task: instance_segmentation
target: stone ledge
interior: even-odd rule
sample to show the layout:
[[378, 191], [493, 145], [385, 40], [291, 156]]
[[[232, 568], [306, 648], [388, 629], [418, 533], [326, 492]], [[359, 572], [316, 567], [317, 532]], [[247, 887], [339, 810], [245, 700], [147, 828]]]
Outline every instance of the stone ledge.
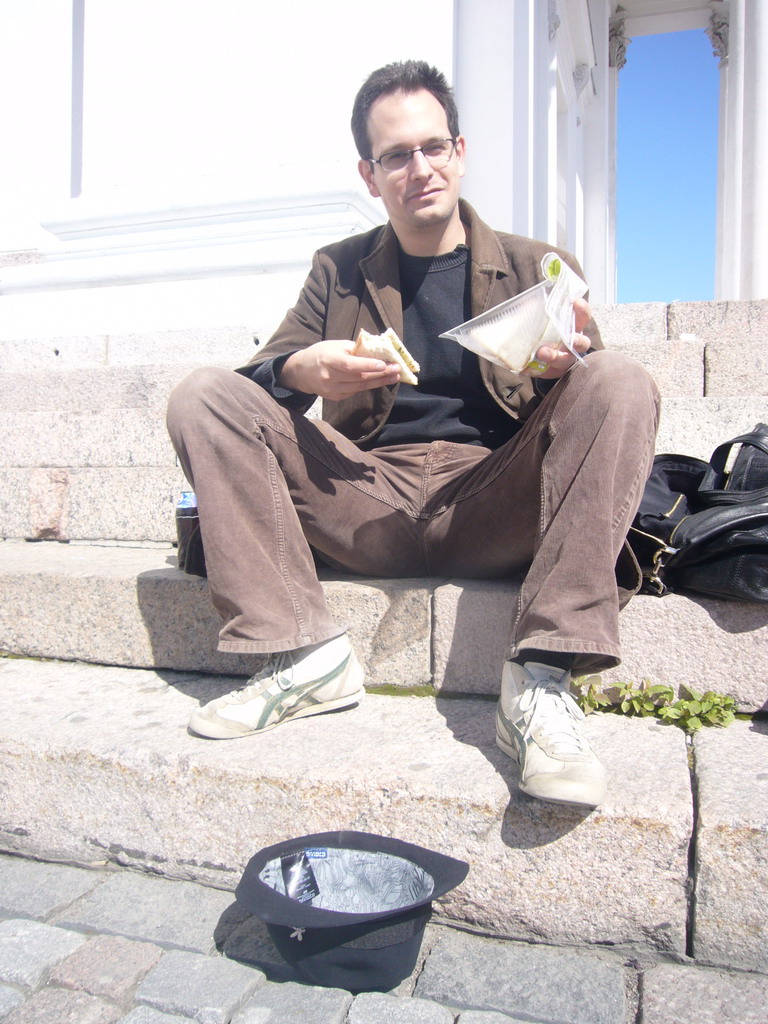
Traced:
[[[173, 549], [6, 542], [0, 546], [0, 646], [13, 653], [139, 667], [244, 674], [254, 672], [257, 658], [224, 654], [215, 650], [220, 620], [210, 604], [206, 581], [177, 571]], [[517, 591], [515, 582], [435, 579], [391, 580], [324, 574], [323, 586], [336, 621], [348, 628], [371, 685], [418, 686], [431, 682], [441, 691], [495, 696], [507, 647]], [[620, 616], [624, 662], [603, 676], [605, 681], [650, 681], [730, 693], [745, 712], [768, 708], [768, 606], [671, 595], [663, 598], [637, 596]]]
[[[98, 547], [49, 543], [8, 543], [1, 546], [0, 596], [0, 647], [13, 653], [136, 667], [152, 667], [250, 675], [261, 662], [257, 656], [222, 654], [215, 649], [221, 623], [210, 602], [207, 581], [177, 571], [175, 552], [168, 548]], [[431, 682], [431, 597], [435, 580], [409, 580], [327, 579], [324, 585], [330, 609], [339, 623], [348, 627], [370, 684], [421, 685]]]
[[[708, 729], [695, 736], [694, 749], [699, 807], [696, 848], [695, 928], [693, 934], [693, 954], [699, 960], [713, 964], [722, 964], [725, 958], [747, 970], [765, 971], [768, 963], [768, 888], [765, 868], [768, 850], [768, 721], [739, 722], [716, 735]], [[735, 904], [742, 909], [737, 916], [733, 911]]]
[[768, 341], [768, 299], [706, 302], [674, 302], [669, 305], [667, 317], [669, 338], [674, 338], [684, 334], [693, 334], [705, 340], [728, 341], [735, 345], [747, 341]]
[[[733, 696], [742, 710], [754, 711], [768, 708], [768, 605], [730, 602], [672, 594], [662, 598], [640, 595], [632, 600], [620, 616], [622, 665], [602, 674], [604, 685], [621, 682], [640, 684], [643, 680], [670, 685], [679, 693], [682, 687], [723, 692]], [[493, 581], [447, 581], [435, 590], [434, 662], [436, 684], [447, 691], [494, 693], [498, 691], [499, 667], [506, 655], [507, 639], [517, 591], [516, 584]]]
[[[13, 538], [100, 539], [170, 541], [175, 538], [174, 510], [179, 491], [188, 489], [165, 431], [164, 413], [155, 396], [147, 396], [147, 406], [133, 405], [108, 416], [98, 412], [13, 412], [4, 417], [6, 445], [0, 464], [0, 536]], [[680, 452], [707, 460], [717, 445], [752, 428], [759, 421], [768, 422], [768, 396], [713, 396], [709, 397], [671, 397], [663, 400], [657, 452]], [[50, 433], [44, 444], [37, 439]], [[49, 429], [54, 421], [58, 430]]]
[[232, 679], [11, 659], [0, 664], [0, 678], [9, 712], [0, 724], [0, 783], [6, 795], [1, 812], [3, 849], [31, 856], [85, 864], [106, 859], [170, 877], [193, 879], [231, 890], [253, 852], [286, 836], [347, 828], [399, 836], [467, 860], [474, 868], [464, 885], [440, 902], [445, 918], [493, 935], [564, 944], [629, 944], [683, 956], [686, 944], [688, 849], [692, 828], [691, 792], [685, 738], [679, 730], [646, 720], [590, 715], [585, 726], [611, 776], [605, 807], [594, 813], [530, 800], [517, 790], [515, 766], [494, 744], [494, 701], [367, 696], [358, 708], [299, 720], [254, 739], [219, 743], [194, 738], [185, 727], [191, 708], [232, 686]]

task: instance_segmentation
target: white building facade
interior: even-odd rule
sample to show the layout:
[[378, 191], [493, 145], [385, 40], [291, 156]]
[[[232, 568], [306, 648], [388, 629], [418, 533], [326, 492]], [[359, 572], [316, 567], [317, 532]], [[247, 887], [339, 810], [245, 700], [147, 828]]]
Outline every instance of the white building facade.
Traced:
[[442, 68], [454, 85], [469, 155], [463, 193], [496, 228], [531, 235], [572, 250], [583, 264], [594, 302], [615, 302], [615, 170], [617, 81], [632, 35], [692, 28], [708, 30], [721, 71], [720, 154], [716, 299], [768, 298], [768, 174], [759, 170], [768, 151], [768, 0], [521, 0], [389, 0], [385, 13], [347, 0], [288, 0], [279, 8], [253, 0], [0, 0], [0, 71], [5, 99], [0, 112], [0, 338], [249, 324], [265, 338], [297, 295], [314, 248], [383, 221], [385, 212], [363, 187], [349, 130], [352, 98], [370, 70], [394, 60], [419, 57]]

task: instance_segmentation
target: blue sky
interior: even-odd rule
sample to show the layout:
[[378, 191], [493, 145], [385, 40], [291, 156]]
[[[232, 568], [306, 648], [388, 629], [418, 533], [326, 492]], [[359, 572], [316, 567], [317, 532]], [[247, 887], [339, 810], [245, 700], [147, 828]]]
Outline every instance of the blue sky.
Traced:
[[714, 277], [719, 69], [709, 38], [703, 30], [635, 37], [627, 48], [627, 63], [619, 73], [617, 171], [617, 298], [619, 302], [712, 300], [714, 293]]

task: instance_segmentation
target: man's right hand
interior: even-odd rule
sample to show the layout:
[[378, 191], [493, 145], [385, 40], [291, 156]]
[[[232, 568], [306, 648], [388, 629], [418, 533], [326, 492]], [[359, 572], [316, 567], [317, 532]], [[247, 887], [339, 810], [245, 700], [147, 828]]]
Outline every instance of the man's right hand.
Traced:
[[328, 340], [313, 344], [290, 355], [283, 364], [278, 383], [288, 389], [336, 401], [351, 397], [357, 393], [396, 383], [399, 379], [400, 370], [397, 364], [387, 364], [380, 360], [350, 354], [355, 345], [353, 341]]

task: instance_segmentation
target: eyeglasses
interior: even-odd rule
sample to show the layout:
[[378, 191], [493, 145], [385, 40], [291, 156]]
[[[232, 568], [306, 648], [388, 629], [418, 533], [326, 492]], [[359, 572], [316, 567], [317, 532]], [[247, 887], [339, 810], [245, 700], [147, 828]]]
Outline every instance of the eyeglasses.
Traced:
[[411, 150], [405, 150], [387, 153], [376, 159], [370, 157], [370, 164], [378, 163], [384, 171], [390, 172], [404, 169], [411, 161], [415, 153], [421, 152], [433, 169], [438, 170], [447, 165], [453, 154], [457, 140], [448, 138], [431, 142]]

